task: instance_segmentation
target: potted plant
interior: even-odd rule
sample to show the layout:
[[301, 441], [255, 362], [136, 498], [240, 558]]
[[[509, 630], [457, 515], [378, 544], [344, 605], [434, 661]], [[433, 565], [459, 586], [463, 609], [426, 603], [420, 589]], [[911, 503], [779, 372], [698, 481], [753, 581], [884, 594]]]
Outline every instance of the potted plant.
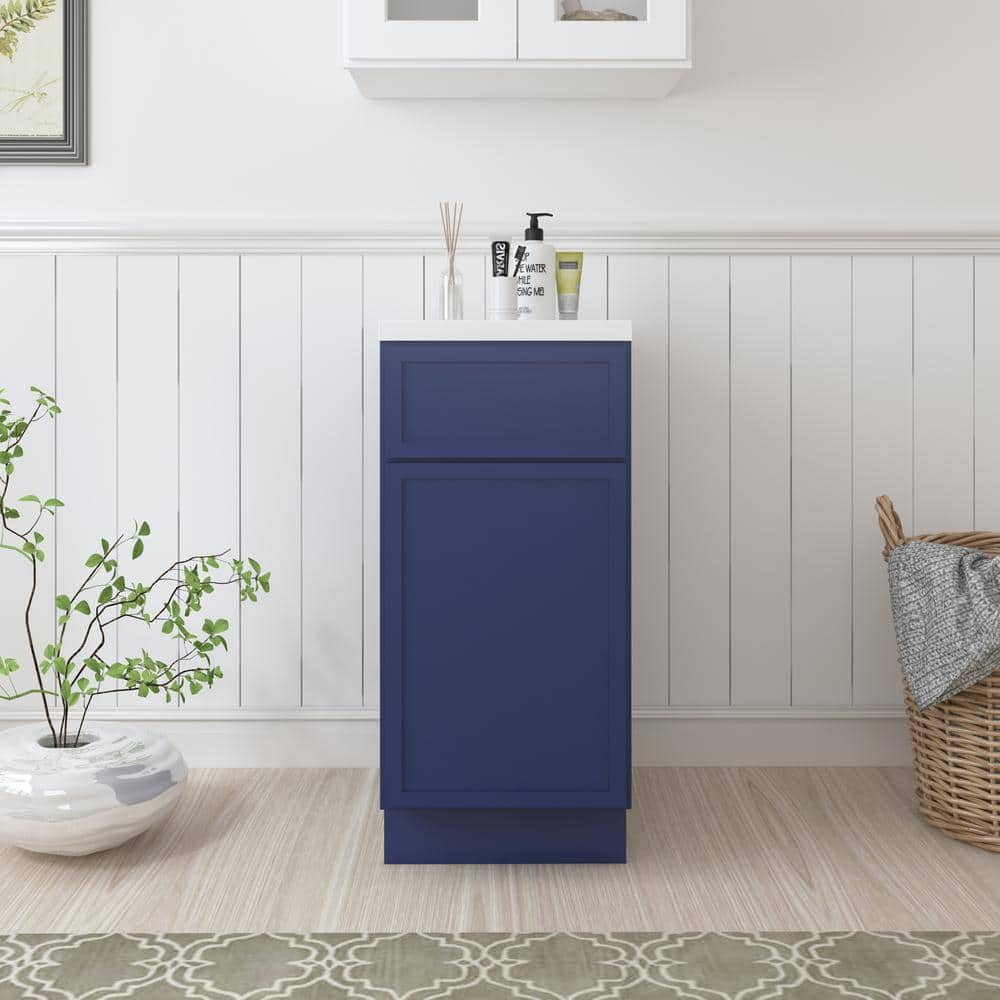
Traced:
[[[226, 551], [177, 559], [154, 575], [138, 576], [136, 567], [152, 529], [144, 520], [111, 539], [102, 537], [81, 568], [78, 586], [55, 597], [56, 613], [50, 635], [38, 635], [33, 620], [41, 564], [46, 560], [48, 527], [63, 504], [59, 499], [13, 490], [12, 482], [32, 427], [61, 413], [54, 397], [33, 386], [34, 406], [29, 416], [15, 416], [5, 392], [0, 388], [0, 555], [27, 563], [23, 626], [28, 656], [23, 663], [0, 648], [0, 699], [10, 702], [35, 698], [45, 722], [11, 729], [0, 734], [0, 841], [47, 853], [82, 855], [119, 845], [163, 819], [175, 805], [188, 772], [182, 757], [173, 744], [136, 726], [89, 721], [87, 715], [96, 699], [125, 691], [181, 703], [213, 685], [223, 674], [215, 659], [227, 646], [228, 621], [207, 616], [203, 608], [217, 589], [238, 586], [241, 602], [256, 602], [260, 593], [269, 591], [269, 576], [254, 559], [229, 558]], [[173, 637], [177, 642], [175, 658], [163, 660], [142, 646], [127, 650], [120, 631], [118, 655], [110, 653], [116, 625], [122, 622], [137, 623], [134, 628]], [[14, 600], [10, 583], [3, 582], [5, 601]], [[17, 679], [30, 678], [20, 689]], [[11, 637], [0, 635], [4, 646]]]

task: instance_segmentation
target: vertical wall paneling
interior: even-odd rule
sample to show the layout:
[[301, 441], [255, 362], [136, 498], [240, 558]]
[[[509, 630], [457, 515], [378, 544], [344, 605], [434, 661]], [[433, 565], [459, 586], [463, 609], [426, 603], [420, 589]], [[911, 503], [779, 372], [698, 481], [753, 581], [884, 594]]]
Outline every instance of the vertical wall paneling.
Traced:
[[303, 260], [303, 704], [312, 707], [361, 705], [362, 698], [362, 438], [362, 259], [358, 256], [307, 256]]
[[[463, 289], [464, 319], [469, 320], [482, 320], [485, 315], [485, 277], [488, 260], [486, 255], [471, 253], [461, 253], [456, 256], [456, 267], [461, 273], [463, 281]], [[432, 320], [441, 319], [441, 289], [443, 274], [447, 265], [447, 257], [443, 254], [436, 254], [425, 257], [424, 278], [424, 319]]]
[[609, 318], [633, 320], [632, 373], [632, 638], [633, 702], [644, 707], [662, 707], [668, 703], [668, 649], [669, 631], [668, 562], [669, 547], [668, 458], [668, 264], [661, 256], [612, 256], [609, 269]]
[[[57, 362], [56, 393], [63, 411], [57, 420], [56, 435], [57, 459], [56, 492], [66, 505], [59, 513], [57, 528], [57, 590], [72, 596], [86, 575], [85, 560], [97, 548], [101, 537], [114, 538], [117, 517], [116, 494], [117, 460], [116, 396], [117, 258], [105, 255], [64, 255], [57, 258], [56, 295]], [[114, 707], [115, 695], [107, 695], [95, 702], [95, 706], [104, 709]], [[102, 653], [113, 658], [117, 648], [112, 635]]]
[[[152, 534], [144, 540], [144, 552], [133, 564], [129, 545], [118, 552], [122, 570], [128, 580], [150, 581], [178, 559], [178, 258], [174, 256], [137, 255], [118, 258], [118, 500], [118, 533], [131, 534], [135, 522], [149, 521]], [[118, 627], [118, 656], [140, 656], [143, 649], [171, 664], [178, 655], [178, 641], [139, 621], [123, 620]], [[131, 708], [162, 709], [160, 695], [142, 699], [135, 693], [119, 695], [118, 702]], [[152, 595], [165, 602], [170, 590], [166, 580]]]
[[1000, 256], [979, 256], [975, 262], [975, 403], [975, 529], [995, 532], [1000, 531]]
[[792, 694], [795, 705], [849, 705], [851, 700], [852, 472], [851, 391], [851, 258], [842, 256], [796, 256], [792, 264]]
[[579, 318], [583, 320], [603, 320], [608, 318], [608, 256], [603, 254], [593, 254], [587, 253], [584, 258], [579, 305]]
[[790, 262], [787, 257], [749, 256], [732, 259], [732, 467], [732, 523], [731, 689], [733, 705], [789, 705], [790, 698]]
[[364, 578], [363, 584], [364, 654], [363, 687], [364, 704], [369, 707], [378, 706], [379, 652], [379, 487], [379, 356], [378, 325], [381, 320], [418, 319], [424, 315], [424, 259], [416, 255], [369, 256], [364, 263], [363, 324], [364, 328], [363, 389], [364, 411], [364, 482], [363, 486]]
[[242, 259], [241, 482], [241, 551], [244, 558], [255, 557], [272, 574], [272, 593], [253, 606], [244, 605], [241, 617], [241, 655], [242, 705], [259, 708], [286, 708], [301, 705], [301, 328], [301, 258], [297, 256], [250, 256]]
[[[179, 276], [179, 550], [182, 557], [230, 550], [229, 559], [239, 553], [239, 498], [240, 264], [238, 256], [189, 255], [181, 258]], [[185, 705], [197, 709], [234, 707], [239, 704], [240, 605], [237, 587], [218, 588], [205, 607], [206, 616], [229, 620], [228, 653], [220, 653], [218, 661], [225, 675]]]
[[881, 555], [883, 542], [877, 526], [873, 500], [882, 493], [892, 497], [907, 532], [912, 532], [913, 454], [912, 317], [912, 259], [908, 256], [862, 256], [853, 259], [853, 453], [854, 457], [853, 572], [853, 704], [861, 706], [894, 705], [902, 703], [895, 640], [891, 622], [885, 565]]
[[[0, 381], [15, 415], [29, 417], [33, 411], [32, 384], [54, 395], [56, 389], [55, 368], [54, 258], [50, 255], [13, 256], [0, 256], [0, 301], [2, 308], [3, 371]], [[32, 584], [30, 562], [13, 551], [0, 550], [0, 577], [5, 587], [0, 599], [0, 657], [16, 659], [22, 669], [9, 680], [0, 677], [0, 690], [6, 695], [32, 688], [35, 683], [30, 652], [22, 618]], [[55, 422], [48, 418], [34, 425], [24, 440], [24, 457], [16, 462], [5, 505], [20, 511], [21, 517], [10, 522], [13, 530], [25, 533], [39, 513], [37, 505], [17, 502], [22, 495], [35, 494], [43, 500], [55, 495]], [[46, 537], [41, 547], [45, 557], [40, 566], [31, 617], [37, 649], [51, 641], [54, 613], [53, 606], [56, 557], [56, 531], [52, 516], [44, 514], [36, 529]], [[22, 540], [13, 534], [1, 539], [3, 544], [20, 547]], [[10, 706], [21, 707], [24, 703], [0, 701], [0, 714]]]
[[729, 257], [701, 255], [670, 257], [669, 451], [670, 467], [670, 703], [677, 706], [727, 705], [729, 701], [730, 668], [729, 649], [730, 345]]
[[974, 519], [973, 427], [974, 423], [973, 302], [973, 259], [965, 256], [932, 257], [914, 257], [913, 319], [914, 341], [914, 529], [916, 533], [971, 529]]

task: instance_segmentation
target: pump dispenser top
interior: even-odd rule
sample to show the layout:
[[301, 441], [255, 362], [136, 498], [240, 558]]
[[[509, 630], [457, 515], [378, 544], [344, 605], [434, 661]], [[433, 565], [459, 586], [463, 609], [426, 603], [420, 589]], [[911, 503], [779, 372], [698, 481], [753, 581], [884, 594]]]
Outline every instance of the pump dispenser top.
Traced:
[[525, 231], [525, 241], [540, 242], [544, 240], [544, 231], [539, 227], [538, 219], [544, 217], [552, 218], [554, 214], [549, 212], [533, 213], [528, 213], [530, 224]]

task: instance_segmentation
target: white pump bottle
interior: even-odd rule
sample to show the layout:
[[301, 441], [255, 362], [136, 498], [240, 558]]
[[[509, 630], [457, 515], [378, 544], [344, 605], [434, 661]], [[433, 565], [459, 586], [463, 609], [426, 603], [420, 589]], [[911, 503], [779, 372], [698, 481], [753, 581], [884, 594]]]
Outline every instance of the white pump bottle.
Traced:
[[525, 232], [525, 251], [519, 265], [517, 290], [518, 302], [518, 319], [523, 320], [555, 320], [557, 315], [556, 259], [554, 247], [544, 242], [544, 233], [537, 221], [542, 217], [552, 217], [552, 213], [529, 213], [530, 225]]

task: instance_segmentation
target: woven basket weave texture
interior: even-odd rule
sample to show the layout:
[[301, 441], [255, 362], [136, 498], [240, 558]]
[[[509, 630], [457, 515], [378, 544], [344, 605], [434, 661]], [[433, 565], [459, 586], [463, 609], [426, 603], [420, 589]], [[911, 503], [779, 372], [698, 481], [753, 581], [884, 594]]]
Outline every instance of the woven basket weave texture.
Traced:
[[[920, 712], [906, 689], [906, 712], [913, 746], [919, 808], [928, 823], [956, 839], [1000, 854], [1000, 670], [945, 701]], [[905, 537], [899, 517], [888, 497], [880, 496], [875, 505], [884, 542], [883, 557], [910, 539], [975, 548], [993, 556], [1000, 556], [1000, 535], [983, 532], [942, 533]]]

